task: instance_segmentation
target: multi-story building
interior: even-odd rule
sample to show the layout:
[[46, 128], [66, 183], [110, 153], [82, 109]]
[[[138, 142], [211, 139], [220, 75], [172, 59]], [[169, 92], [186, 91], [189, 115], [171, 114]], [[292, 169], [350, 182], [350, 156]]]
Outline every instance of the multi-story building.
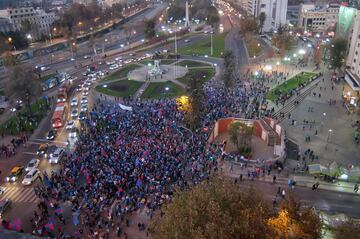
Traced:
[[349, 36], [348, 40], [348, 44], [346, 64], [346, 68], [345, 81], [343, 89], [343, 94], [344, 98], [349, 105], [350, 106], [355, 106], [359, 103], [360, 91], [360, 11], [357, 9], [357, 13], [351, 27]]
[[0, 31], [4, 33], [15, 30], [21, 30], [25, 21], [29, 22], [32, 30], [29, 33], [33, 39], [38, 39], [45, 35], [49, 35], [51, 32], [51, 26], [53, 22], [58, 18], [54, 13], [47, 13], [40, 9], [35, 9], [32, 7], [23, 7], [25, 8], [20, 8], [0, 10]]
[[278, 29], [281, 25], [285, 25], [287, 23], [286, 20], [286, 12], [288, 1], [289, 0], [248, 0], [247, 9], [247, 13], [250, 15], [257, 17], [263, 12], [266, 16], [263, 28], [264, 33], [265, 32], [269, 32]]
[[340, 8], [340, 5], [336, 3], [332, 3], [325, 6], [317, 6], [314, 4], [301, 4], [300, 7], [299, 14], [298, 27], [302, 28], [306, 31], [312, 31], [318, 33], [334, 32], [336, 25], [338, 21], [338, 17]]

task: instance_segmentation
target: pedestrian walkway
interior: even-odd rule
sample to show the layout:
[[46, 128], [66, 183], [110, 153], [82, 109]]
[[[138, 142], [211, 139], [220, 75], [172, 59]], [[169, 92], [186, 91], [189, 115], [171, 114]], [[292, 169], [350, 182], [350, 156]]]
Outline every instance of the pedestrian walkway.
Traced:
[[34, 188], [31, 187], [27, 188], [16, 186], [8, 186], [10, 187], [5, 187], [5, 193], [1, 196], [1, 200], [4, 199], [9, 199], [13, 202], [24, 203], [37, 203], [40, 201], [38, 197], [36, 195], [34, 191]]
[[319, 189], [331, 191], [342, 193], [347, 193], [356, 195], [360, 195], [360, 191], [359, 193], [354, 192], [355, 183], [343, 182], [330, 183], [318, 179], [311, 176], [289, 175], [287, 178], [284, 171], [281, 173], [276, 172], [273, 170], [269, 175], [266, 171], [264, 175], [261, 171], [257, 177], [253, 177], [251, 173], [254, 169], [252, 166], [244, 167], [227, 161], [222, 163], [222, 170], [223, 174], [231, 178], [235, 178], [239, 179], [241, 174], [243, 180], [248, 180], [261, 181], [270, 183], [274, 183], [274, 176], [276, 176], [275, 183], [280, 184], [284, 184], [288, 185], [290, 180], [296, 181], [296, 186], [300, 186], [305, 187], [312, 188], [315, 183], [319, 182], [318, 190]]

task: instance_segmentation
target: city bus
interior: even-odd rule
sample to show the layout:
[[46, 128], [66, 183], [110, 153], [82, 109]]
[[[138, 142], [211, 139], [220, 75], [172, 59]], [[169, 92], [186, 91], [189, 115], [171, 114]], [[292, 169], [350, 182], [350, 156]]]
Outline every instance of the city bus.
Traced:
[[66, 122], [67, 114], [67, 106], [65, 102], [61, 102], [63, 103], [57, 103], [56, 107], [55, 109], [51, 120], [52, 126], [55, 129], [61, 128]]

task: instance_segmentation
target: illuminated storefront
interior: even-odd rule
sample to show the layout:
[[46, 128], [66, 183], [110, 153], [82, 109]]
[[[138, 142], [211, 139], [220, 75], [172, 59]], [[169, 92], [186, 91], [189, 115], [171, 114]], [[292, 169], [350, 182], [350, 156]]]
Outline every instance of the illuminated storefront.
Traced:
[[354, 75], [349, 72], [347, 72], [345, 76], [345, 80], [343, 88], [343, 96], [345, 103], [347, 107], [351, 112], [358, 108], [359, 108], [359, 104], [360, 90], [360, 79]]

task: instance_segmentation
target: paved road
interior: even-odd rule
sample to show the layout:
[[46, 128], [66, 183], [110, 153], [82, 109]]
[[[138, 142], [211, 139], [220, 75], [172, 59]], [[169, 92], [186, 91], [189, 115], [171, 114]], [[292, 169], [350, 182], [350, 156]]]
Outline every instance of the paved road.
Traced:
[[[350, 194], [318, 189], [314, 191], [306, 187], [295, 187], [294, 192], [295, 198], [305, 205], [312, 206], [319, 210], [325, 211], [329, 213], [343, 213], [349, 216], [356, 218], [360, 218], [360, 208], [355, 206], [360, 203], [360, 195], [354, 195]], [[287, 185], [287, 182], [273, 184], [268, 182], [256, 181], [245, 180], [240, 183], [240, 187], [249, 188], [253, 187], [256, 191], [261, 193], [271, 201], [275, 196], [279, 187], [286, 189], [288, 195], [291, 191]]]

